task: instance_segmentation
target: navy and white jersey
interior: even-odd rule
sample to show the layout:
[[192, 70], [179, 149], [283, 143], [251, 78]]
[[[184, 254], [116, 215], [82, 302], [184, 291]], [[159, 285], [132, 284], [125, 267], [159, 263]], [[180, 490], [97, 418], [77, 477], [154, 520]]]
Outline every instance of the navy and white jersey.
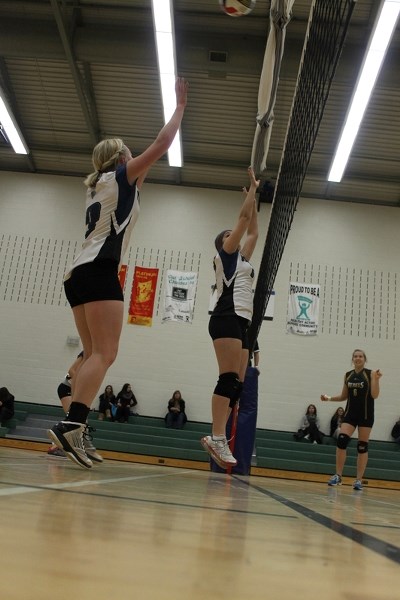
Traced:
[[212, 313], [213, 316], [230, 316], [237, 315], [251, 321], [253, 312], [253, 294], [252, 290], [255, 273], [252, 266], [239, 251], [232, 254], [227, 254], [223, 249], [214, 257], [214, 267], [216, 278], [217, 300], [215, 307]]
[[69, 268], [65, 276], [65, 281], [69, 278], [73, 269], [80, 265], [100, 260], [111, 260], [120, 263], [129, 243], [131, 233], [139, 214], [139, 191], [136, 186], [136, 181], [130, 186], [126, 174], [126, 165], [121, 165], [116, 171], [106, 172], [101, 175], [94, 188], [88, 188], [86, 199], [86, 227], [85, 240], [80, 251]]
[[348, 397], [344, 417], [352, 418], [373, 419], [374, 415], [374, 400], [371, 394], [371, 370], [365, 369], [358, 373], [354, 369], [346, 373], [345, 377], [345, 381], [348, 391]]

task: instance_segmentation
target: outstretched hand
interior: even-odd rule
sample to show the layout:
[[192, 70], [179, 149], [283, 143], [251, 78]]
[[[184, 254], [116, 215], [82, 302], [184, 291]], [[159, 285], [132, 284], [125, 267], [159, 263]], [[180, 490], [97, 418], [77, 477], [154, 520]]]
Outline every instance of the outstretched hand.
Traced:
[[188, 82], [183, 78], [179, 77], [176, 79], [175, 86], [175, 90], [176, 96], [177, 106], [186, 106], [187, 100], [188, 86]]
[[[253, 168], [250, 165], [248, 168], [248, 172], [250, 180], [250, 184], [249, 189], [251, 189], [254, 191], [258, 189], [260, 182], [260, 180], [256, 180]], [[247, 194], [249, 190], [245, 187], [242, 188], [244, 194], [247, 195]]]
[[329, 396], [325, 394], [322, 394], [320, 397], [321, 401], [327, 401], [329, 400]]

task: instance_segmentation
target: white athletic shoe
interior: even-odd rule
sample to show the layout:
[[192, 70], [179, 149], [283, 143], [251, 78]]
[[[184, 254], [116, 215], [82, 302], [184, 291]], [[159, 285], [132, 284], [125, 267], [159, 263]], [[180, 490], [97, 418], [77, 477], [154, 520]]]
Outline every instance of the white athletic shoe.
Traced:
[[87, 424], [85, 430], [83, 433], [83, 446], [86, 453], [89, 458], [93, 461], [100, 463], [104, 461], [103, 457], [98, 453], [93, 443], [93, 438], [91, 432], [96, 430], [92, 427]]
[[210, 455], [219, 466], [224, 469], [237, 465], [237, 460], [233, 456], [230, 450], [226, 437], [221, 440], [215, 440], [210, 436], [206, 436], [201, 439], [201, 443], [203, 447]]
[[87, 455], [84, 448], [83, 441], [83, 436], [86, 426], [85, 424], [75, 422], [61, 421], [55, 425], [52, 429], [48, 430], [48, 435], [51, 440], [59, 448], [64, 451], [67, 457], [80, 466], [86, 468], [91, 468], [93, 464]]

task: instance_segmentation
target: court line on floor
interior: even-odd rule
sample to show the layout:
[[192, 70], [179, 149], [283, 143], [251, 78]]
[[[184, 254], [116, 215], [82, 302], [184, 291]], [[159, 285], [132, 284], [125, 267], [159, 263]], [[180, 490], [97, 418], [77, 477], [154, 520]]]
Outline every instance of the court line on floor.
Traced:
[[15, 486], [7, 489], [0, 489], [0, 496], [2, 496], [32, 492], [37, 492], [45, 490], [59, 490], [61, 491], [68, 488], [75, 488], [85, 486], [114, 483], [119, 483], [129, 481], [134, 481], [153, 478], [166, 477], [176, 475], [178, 471], [171, 473], [166, 473], [154, 474], [140, 475], [125, 477], [102, 479], [89, 479], [80, 481], [48, 484], [44, 484], [41, 486], [21, 484], [22, 485], [8, 482], [0, 481], [0, 485], [12, 485]]
[[362, 532], [348, 525], [342, 523], [286, 498], [266, 489], [258, 486], [248, 481], [241, 479], [235, 475], [231, 476], [238, 482], [258, 491], [262, 494], [271, 498], [311, 520], [329, 529], [394, 562], [400, 565], [400, 548], [392, 544], [383, 541], [367, 533]]
[[297, 517], [292, 515], [284, 515], [276, 513], [253, 511], [222, 507], [205, 506], [202, 504], [190, 504], [186, 503], [135, 497], [129, 497], [118, 495], [107, 494], [96, 492], [79, 491], [75, 489], [69, 489], [90, 485], [116, 483], [126, 481], [135, 481], [141, 479], [147, 479], [151, 478], [194, 473], [197, 474], [198, 470], [187, 470], [183, 471], [180, 467], [175, 472], [162, 474], [137, 476], [110, 479], [86, 480], [68, 483], [46, 484], [41, 486], [35, 485], [17, 484], [8, 482], [0, 481], [0, 485], [13, 485], [14, 487], [7, 489], [0, 489], [0, 496], [5, 496], [47, 491], [58, 491], [62, 493], [78, 494], [100, 498], [159, 505], [183, 508], [191, 508], [256, 516], [265, 516], [277, 518], [292, 519], [297, 519]]
[[387, 529], [400, 529], [400, 526], [393, 525], [389, 525], [374, 523], [364, 523], [352, 522], [353, 525], [363, 526], [367, 527], [371, 527]]

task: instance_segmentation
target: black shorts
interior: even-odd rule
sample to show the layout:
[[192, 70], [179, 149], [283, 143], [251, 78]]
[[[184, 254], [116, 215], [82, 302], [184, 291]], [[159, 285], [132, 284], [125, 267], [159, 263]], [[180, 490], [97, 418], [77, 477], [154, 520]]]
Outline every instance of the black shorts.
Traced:
[[60, 400], [65, 397], [71, 396], [71, 387], [63, 383], [61, 383], [58, 387], [57, 392]]
[[232, 338], [242, 340], [242, 349], [249, 349], [248, 331], [249, 321], [243, 317], [235, 316], [211, 316], [209, 322], [209, 334], [213, 340], [224, 338]]
[[351, 425], [356, 428], [359, 427], [365, 427], [372, 428], [374, 423], [374, 416], [366, 418], [363, 416], [351, 415], [347, 415], [342, 418], [342, 423], [347, 423]]
[[69, 279], [64, 282], [64, 287], [67, 299], [72, 309], [76, 306], [96, 301], [105, 300], [115, 300], [124, 301], [123, 294], [118, 276], [118, 263], [110, 260], [100, 260], [78, 266], [73, 270]]

